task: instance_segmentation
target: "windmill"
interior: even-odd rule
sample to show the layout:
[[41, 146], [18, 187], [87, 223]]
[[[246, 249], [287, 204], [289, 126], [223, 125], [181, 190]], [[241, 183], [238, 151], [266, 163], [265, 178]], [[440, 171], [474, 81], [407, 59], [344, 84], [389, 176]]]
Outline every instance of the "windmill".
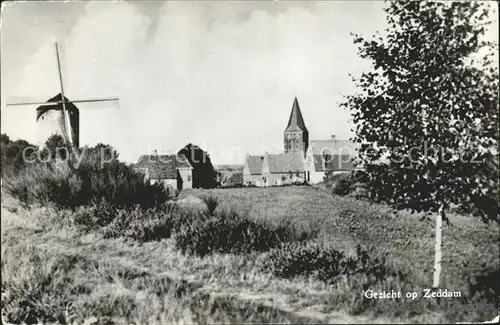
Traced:
[[[99, 98], [75, 100], [70, 101], [65, 97], [58, 43], [55, 41], [55, 48], [59, 79], [60, 81], [60, 94], [46, 102], [32, 101], [34, 102], [25, 102], [7, 103], [6, 106], [24, 106], [37, 105], [37, 124], [40, 117], [43, 121], [44, 114], [50, 111], [62, 112], [62, 116], [54, 118], [58, 121], [57, 125], [54, 125], [54, 133], [60, 133], [66, 144], [72, 149], [79, 146], [79, 136], [76, 134], [74, 129], [78, 127], [79, 121], [78, 110], [74, 104], [77, 103], [105, 102], [116, 102], [120, 100], [117, 98]], [[69, 106], [70, 111], [67, 110]], [[75, 140], [75, 134], [77, 138]]]

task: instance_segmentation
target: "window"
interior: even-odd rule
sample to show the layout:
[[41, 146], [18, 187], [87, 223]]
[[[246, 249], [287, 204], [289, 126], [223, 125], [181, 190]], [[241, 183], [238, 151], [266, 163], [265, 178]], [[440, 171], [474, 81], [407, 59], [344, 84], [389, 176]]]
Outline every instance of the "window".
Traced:
[[299, 150], [297, 149], [299, 149], [299, 145], [298, 141], [295, 141], [295, 149]]
[[190, 181], [191, 183], [191, 175], [188, 175], [187, 179], [189, 183]]

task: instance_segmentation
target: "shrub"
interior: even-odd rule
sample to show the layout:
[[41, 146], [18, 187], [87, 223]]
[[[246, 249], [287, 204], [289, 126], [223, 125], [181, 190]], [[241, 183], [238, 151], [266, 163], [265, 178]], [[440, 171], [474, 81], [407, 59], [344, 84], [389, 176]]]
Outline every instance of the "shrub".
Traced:
[[155, 241], [170, 237], [174, 227], [174, 221], [175, 215], [166, 211], [162, 211], [155, 209], [142, 210], [138, 206], [137, 208], [126, 210], [118, 210], [115, 218], [103, 231], [105, 237], [127, 237], [142, 242]]
[[176, 246], [184, 252], [192, 253], [201, 256], [217, 252], [220, 253], [248, 253], [252, 251], [266, 251], [284, 242], [297, 241], [301, 241], [307, 239], [307, 233], [303, 232], [301, 233], [289, 225], [281, 225], [273, 226], [266, 222], [259, 223], [244, 217], [239, 216], [233, 211], [229, 212], [221, 213], [207, 219], [197, 219], [189, 224], [185, 224], [176, 235]]
[[350, 173], [334, 174], [327, 172], [325, 175], [323, 182], [327, 188], [331, 188], [332, 193], [337, 195], [344, 196], [352, 194], [354, 196], [358, 198], [367, 197], [367, 192], [365, 186], [367, 179], [366, 173], [362, 171], [357, 170]]
[[43, 252], [30, 245], [16, 245], [2, 252], [2, 273], [2, 317], [7, 323], [22, 324], [50, 323], [55, 324], [67, 324], [68, 309], [72, 294], [79, 294], [77, 285], [74, 281], [76, 270], [87, 270], [93, 267], [93, 263], [85, 257], [80, 255], [65, 256], [48, 251]]
[[211, 194], [210, 195], [206, 195], [201, 198], [204, 203], [206, 204], [207, 208], [207, 212], [209, 215], [213, 215], [214, 213], [216, 208], [218, 207], [219, 203], [218, 199]]
[[105, 225], [100, 229], [106, 238], [111, 238], [126, 237], [141, 242], [155, 241], [168, 238], [174, 233], [179, 232], [184, 228], [190, 226], [196, 221], [202, 221], [207, 216], [188, 209], [181, 208], [173, 204], [165, 204], [159, 208], [143, 209], [138, 206], [132, 208], [122, 209], [114, 209], [114, 217], [107, 223], [100, 223]]
[[76, 225], [81, 227], [86, 230], [92, 230], [100, 228], [106, 226], [112, 222], [115, 218], [116, 212], [107, 201], [103, 200], [99, 202], [91, 204], [90, 206], [83, 206], [79, 207], [73, 212], [69, 212], [69, 218], [72, 223]]
[[39, 165], [29, 165], [17, 172], [7, 174], [3, 180], [6, 191], [13, 196], [19, 199], [22, 203], [27, 204], [39, 203], [43, 205], [51, 202], [61, 207], [66, 207], [71, 206], [72, 200], [82, 189], [82, 181], [75, 175], [71, 171], [67, 166], [60, 164], [41, 164]]
[[[1, 164], [0, 163], [2, 177], [7, 173], [17, 172], [23, 168], [27, 165], [25, 158], [30, 161], [36, 157], [36, 151], [38, 148], [24, 140], [19, 140], [13, 141], [5, 134], [1, 134], [0, 148]], [[23, 152], [25, 153], [25, 157], [23, 157]], [[31, 147], [34, 150], [30, 150]]]
[[468, 279], [468, 284], [471, 297], [476, 295], [480, 298], [484, 298], [487, 302], [493, 302], [497, 307], [500, 300], [500, 270], [497, 265], [497, 267], [490, 267], [486, 268], [477, 274], [473, 276]]
[[16, 173], [9, 173], [3, 180], [8, 192], [25, 204], [39, 203], [41, 204], [54, 203], [57, 207], [74, 209], [79, 206], [93, 204], [105, 200], [113, 206], [124, 208], [138, 205], [142, 208], [147, 209], [157, 207], [172, 197], [173, 193], [169, 193], [162, 184], [151, 184], [145, 180], [143, 175], [137, 173], [129, 166], [117, 160], [113, 160], [108, 163], [103, 163], [101, 153], [90, 149], [85, 151], [82, 161], [77, 166], [73, 167], [66, 161], [30, 165]]
[[286, 278], [292, 278], [298, 276], [313, 276], [328, 283], [333, 283], [339, 275], [347, 276], [362, 273], [366, 275], [376, 282], [384, 279], [389, 276], [404, 275], [390, 270], [386, 265], [385, 258], [372, 258], [369, 254], [373, 252], [363, 249], [358, 244], [357, 251], [357, 255], [353, 257], [346, 256], [345, 253], [315, 242], [306, 242], [304, 243], [289, 243], [271, 251], [264, 259], [262, 269], [272, 273], [276, 276]]
[[339, 195], [343, 196], [348, 194], [352, 191], [353, 181], [348, 175], [346, 175], [338, 180], [338, 182], [334, 185], [333, 189], [333, 193]]

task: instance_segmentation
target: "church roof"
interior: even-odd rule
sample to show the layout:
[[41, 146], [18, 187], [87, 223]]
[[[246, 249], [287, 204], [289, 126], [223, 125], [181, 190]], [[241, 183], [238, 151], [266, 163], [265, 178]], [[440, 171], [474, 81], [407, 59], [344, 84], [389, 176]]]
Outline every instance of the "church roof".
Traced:
[[295, 97], [294, 100], [290, 116], [287, 127], [284, 132], [291, 131], [302, 131], [307, 132], [307, 129], [305, 125], [304, 121], [298, 102], [297, 97]]
[[134, 166], [134, 169], [147, 169], [150, 179], [177, 179], [177, 169], [180, 168], [192, 168], [192, 167], [187, 159], [184, 155], [142, 155]]
[[[49, 105], [39, 106], [36, 110], [37, 115], [36, 120], [38, 121], [39, 118], [48, 111], [51, 110], [62, 110], [62, 104], [56, 104], [52, 105]], [[66, 105], [66, 109], [72, 112], [74, 112], [78, 113], [78, 108], [72, 103], [67, 103]], [[54, 102], [62, 101], [62, 94], [60, 93], [55, 96], [47, 101], [47, 103]], [[64, 97], [66, 101], [69, 101], [69, 99], [65, 97]]]
[[268, 160], [267, 158], [270, 173], [278, 173], [299, 172], [304, 172], [304, 165], [303, 158], [302, 154], [298, 153], [286, 153], [282, 154], [267, 154]]
[[248, 155], [247, 158], [246, 164], [247, 164], [249, 171], [251, 175], [260, 174], [261, 174], [264, 157], [265, 156], [252, 156]]

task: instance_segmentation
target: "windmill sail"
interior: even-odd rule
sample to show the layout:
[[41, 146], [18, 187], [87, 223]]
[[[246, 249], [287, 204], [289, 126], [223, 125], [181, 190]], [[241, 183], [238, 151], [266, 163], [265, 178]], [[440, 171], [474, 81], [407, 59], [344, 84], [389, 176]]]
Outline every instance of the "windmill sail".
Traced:
[[73, 146], [73, 132], [71, 128], [71, 125], [68, 114], [66, 110], [66, 103], [67, 99], [64, 96], [64, 91], [62, 75], [58, 46], [57, 42], [56, 41], [55, 45], [57, 60], [60, 83], [61, 93], [62, 106], [63, 114], [65, 121], [66, 125], [65, 130], [66, 138], [66, 142], [71, 146]]
[[57, 42], [55, 44], [56, 55], [60, 85], [60, 93], [46, 102], [34, 100], [29, 100], [26, 98], [7, 98], [7, 106], [16, 106], [37, 105], [36, 114], [37, 127], [39, 133], [44, 134], [39, 137], [39, 142], [44, 143], [50, 135], [59, 134], [70, 147], [79, 147], [79, 110], [73, 103], [86, 103], [90, 104], [100, 102], [119, 103], [119, 98], [104, 98], [84, 99], [72, 101], [68, 100], [65, 96], [62, 63], [60, 59], [60, 49]]

